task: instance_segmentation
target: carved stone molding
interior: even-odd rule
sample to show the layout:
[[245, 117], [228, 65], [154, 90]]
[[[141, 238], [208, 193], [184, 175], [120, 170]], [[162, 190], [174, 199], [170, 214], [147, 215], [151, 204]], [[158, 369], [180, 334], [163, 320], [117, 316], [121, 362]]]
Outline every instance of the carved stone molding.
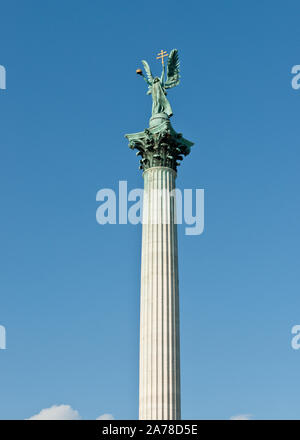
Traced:
[[[158, 166], [168, 167], [176, 171], [184, 156], [188, 155], [193, 144], [193, 143], [183, 138], [182, 133], [176, 133], [171, 124], [168, 118], [161, 117], [162, 122], [152, 127], [150, 122], [150, 127], [146, 129], [142, 132], [125, 135], [129, 142], [129, 148], [138, 150], [137, 151], [136, 155], [141, 157], [140, 162], [140, 169], [145, 170], [152, 167], [160, 167]], [[158, 119], [156, 114], [156, 120]]]

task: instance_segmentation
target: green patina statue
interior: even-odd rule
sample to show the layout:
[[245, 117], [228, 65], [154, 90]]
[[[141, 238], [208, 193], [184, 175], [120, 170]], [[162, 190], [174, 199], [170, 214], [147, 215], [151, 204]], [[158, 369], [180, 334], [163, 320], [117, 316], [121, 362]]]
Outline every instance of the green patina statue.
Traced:
[[165, 79], [165, 74], [164, 57], [168, 56], [167, 52], [162, 50], [158, 55], [157, 59], [161, 59], [163, 67], [161, 77], [153, 77], [149, 66], [146, 61], [142, 61], [146, 74], [146, 78], [141, 69], [137, 69], [136, 73], [143, 76], [148, 86], [148, 90], [147, 94], [151, 94], [153, 102], [152, 107], [152, 115], [149, 122], [149, 127], [142, 132], [127, 134], [125, 135], [129, 142], [129, 148], [137, 150], [137, 155], [141, 157], [140, 162], [140, 167], [143, 171], [153, 167], [168, 167], [176, 171], [184, 156], [189, 154], [193, 143], [184, 138], [181, 133], [177, 133], [172, 127], [169, 119], [173, 114], [171, 106], [166, 97], [166, 89], [172, 88], [179, 84], [180, 79], [179, 68], [179, 61], [177, 49], [173, 49], [170, 53], [167, 65], [167, 76]]
[[165, 81], [165, 70], [164, 57], [169, 55], [163, 50], [159, 53], [157, 58], [162, 60], [162, 65], [163, 67], [161, 77], [153, 77], [153, 76], [148, 63], [144, 60], [142, 61], [147, 77], [145, 77], [140, 69], [137, 70], [137, 73], [143, 76], [148, 86], [148, 90], [147, 94], [151, 94], [153, 102], [152, 107], [152, 116], [160, 113], [164, 113], [170, 118], [173, 114], [172, 109], [170, 104], [166, 97], [166, 89], [172, 88], [179, 84], [180, 80], [179, 67], [179, 60], [178, 53], [177, 49], [173, 49], [170, 53], [168, 60], [167, 67], [167, 77]]

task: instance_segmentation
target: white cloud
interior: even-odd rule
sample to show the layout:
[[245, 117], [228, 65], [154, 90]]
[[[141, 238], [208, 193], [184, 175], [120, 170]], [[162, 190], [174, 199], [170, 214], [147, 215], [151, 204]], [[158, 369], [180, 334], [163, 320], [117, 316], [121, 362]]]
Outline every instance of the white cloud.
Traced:
[[[77, 410], [75, 410], [69, 405], [65, 405], [54, 405], [49, 408], [42, 409], [39, 413], [25, 420], [80, 420], [82, 419]], [[99, 416], [96, 420], [115, 420], [112, 414], [106, 413]]]
[[105, 414], [101, 415], [99, 417], [98, 416], [96, 420], [114, 420], [114, 418], [112, 414]]
[[230, 420], [251, 420], [253, 416], [250, 414], [240, 414], [238, 415], [237, 415], [230, 417]]
[[81, 418], [77, 410], [75, 410], [69, 405], [53, 405], [53, 406], [49, 408], [43, 409], [37, 414], [33, 416], [26, 420], [77, 420], [81, 419]]

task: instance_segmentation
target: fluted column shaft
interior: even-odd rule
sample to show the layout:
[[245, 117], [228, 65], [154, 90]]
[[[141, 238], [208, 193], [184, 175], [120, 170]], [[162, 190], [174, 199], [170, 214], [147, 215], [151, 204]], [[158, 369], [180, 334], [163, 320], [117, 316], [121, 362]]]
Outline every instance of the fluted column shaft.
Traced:
[[176, 198], [174, 193], [176, 173], [173, 169], [166, 167], [153, 167], [144, 171], [144, 196], [142, 246], [141, 281], [140, 322], [140, 370], [139, 393], [139, 418], [149, 420], [169, 420], [180, 419], [180, 355], [179, 332], [179, 307], [178, 274], [177, 227], [175, 223]]

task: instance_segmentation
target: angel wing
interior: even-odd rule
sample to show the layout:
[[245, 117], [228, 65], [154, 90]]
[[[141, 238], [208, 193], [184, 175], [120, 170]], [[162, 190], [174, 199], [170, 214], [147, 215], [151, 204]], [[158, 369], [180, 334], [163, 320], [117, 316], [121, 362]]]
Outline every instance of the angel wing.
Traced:
[[168, 57], [167, 72], [167, 79], [165, 84], [164, 85], [165, 89], [171, 88], [174, 87], [179, 84], [180, 80], [180, 76], [179, 69], [180, 64], [178, 55], [178, 51], [177, 49], [173, 49], [170, 54], [169, 59]]
[[148, 85], [148, 89], [147, 94], [151, 94], [151, 89], [153, 82], [153, 78], [154, 80], [150, 67], [146, 60], [142, 60], [142, 63], [144, 67], [147, 76], [146, 78], [144, 77], [145, 80]]

